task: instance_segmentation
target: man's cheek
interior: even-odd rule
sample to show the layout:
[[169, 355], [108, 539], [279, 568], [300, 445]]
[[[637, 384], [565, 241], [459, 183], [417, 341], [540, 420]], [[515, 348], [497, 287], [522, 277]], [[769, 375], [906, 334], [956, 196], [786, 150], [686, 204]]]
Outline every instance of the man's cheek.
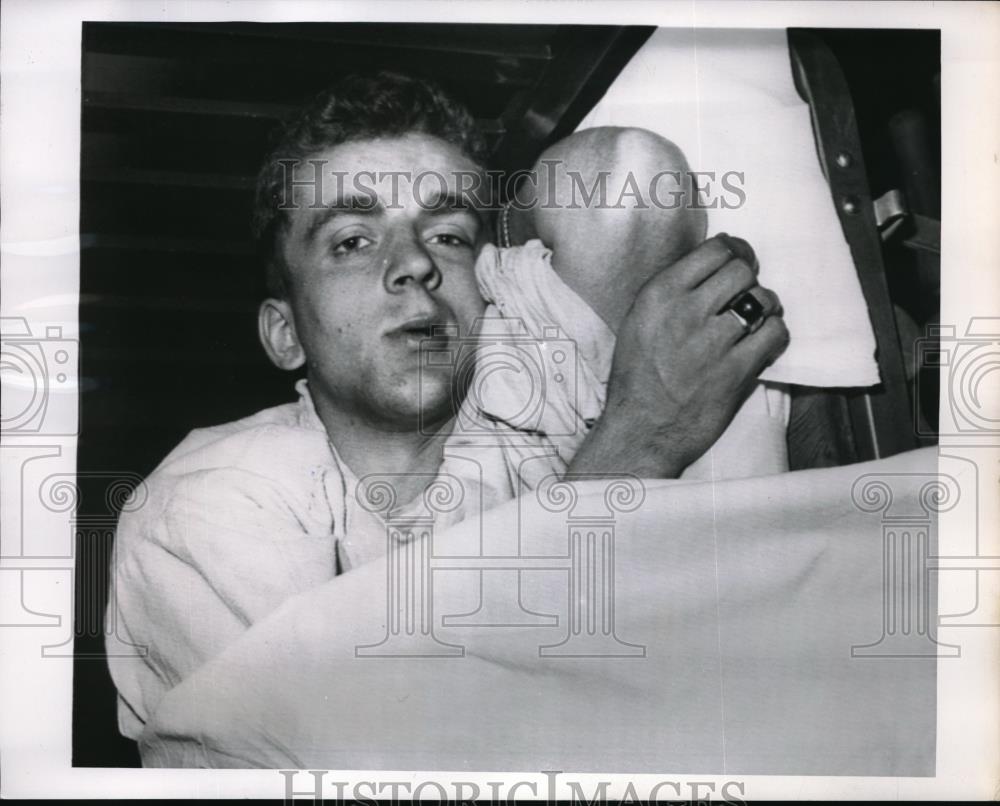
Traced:
[[461, 317], [459, 330], [462, 337], [467, 338], [474, 336], [476, 332], [476, 322], [481, 319], [485, 312], [485, 304], [480, 301], [467, 307], [463, 316]]
[[446, 259], [438, 262], [447, 285], [457, 289], [476, 289], [477, 285], [475, 268], [476, 260], [469, 251], [455, 250], [461, 254], [452, 254]]
[[464, 282], [456, 285], [455, 292], [448, 301], [451, 308], [458, 322], [462, 336], [470, 335], [473, 323], [485, 313], [486, 305], [479, 292], [474, 275]]

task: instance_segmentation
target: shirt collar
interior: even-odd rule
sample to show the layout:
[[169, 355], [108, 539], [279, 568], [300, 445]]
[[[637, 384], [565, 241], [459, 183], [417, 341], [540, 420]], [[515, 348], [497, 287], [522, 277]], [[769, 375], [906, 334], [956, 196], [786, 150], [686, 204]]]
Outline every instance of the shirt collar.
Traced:
[[310, 430], [318, 430], [325, 433], [326, 429], [316, 410], [306, 378], [301, 378], [295, 384], [295, 390], [299, 396], [298, 404], [299, 408], [297, 425]]
[[356, 482], [357, 477], [340, 456], [323, 423], [316, 410], [307, 379], [303, 378], [296, 382], [295, 389], [299, 396], [297, 422], [298, 426], [307, 430], [321, 432], [330, 450], [333, 465], [337, 467], [346, 481]]

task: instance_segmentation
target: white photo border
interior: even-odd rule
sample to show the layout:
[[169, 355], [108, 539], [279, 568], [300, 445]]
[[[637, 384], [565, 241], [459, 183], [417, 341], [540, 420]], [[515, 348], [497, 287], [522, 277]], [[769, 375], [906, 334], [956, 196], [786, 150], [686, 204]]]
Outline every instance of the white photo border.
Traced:
[[[153, 0], [5, 0], [0, 41], [0, 176], [3, 316], [24, 316], [34, 327], [60, 326], [64, 338], [78, 338], [81, 23], [88, 20], [173, 21], [353, 21], [612, 24], [746, 28], [831, 27], [940, 29], [942, 117], [942, 321], [962, 330], [971, 317], [1000, 316], [1000, 244], [995, 225], [1000, 219], [1000, 4], [891, 2], [571, 2], [376, 2], [205, 0], [196, 3]], [[39, 628], [0, 629], [0, 779], [5, 797], [284, 797], [285, 779], [273, 771], [100, 769], [71, 767], [72, 658], [42, 658], [38, 647], [52, 639]], [[937, 776], [930, 778], [870, 778], [803, 776], [735, 776], [744, 783], [741, 799], [972, 799], [996, 797], [1000, 768], [997, 629], [962, 631], [963, 658], [938, 662]], [[338, 771], [337, 780], [348, 781], [476, 781], [488, 793], [487, 781], [537, 781], [544, 796], [546, 777], [538, 770], [517, 774], [370, 771]], [[979, 528], [981, 553], [999, 556], [997, 489], [991, 480], [977, 523], [961, 523], [962, 512], [940, 515], [940, 533]], [[64, 569], [33, 590], [33, 600], [48, 613], [66, 614], [61, 630], [73, 632], [72, 556], [67, 556]], [[572, 775], [590, 793], [599, 781], [615, 779], [608, 796], [622, 795], [629, 780], [641, 795], [665, 775]], [[34, 441], [56, 453], [64, 473], [76, 472], [76, 439], [70, 435]], [[976, 460], [982, 477], [995, 481], [1000, 449], [989, 446], [948, 450]], [[28, 524], [32, 513], [15, 511], [22, 503], [5, 493], [2, 506], [4, 532], [22, 515]], [[64, 552], [65, 535], [38, 535], [40, 554]], [[677, 782], [715, 782], [716, 792], [734, 776], [669, 775]], [[981, 595], [999, 599], [997, 573], [981, 575]], [[3, 465], [5, 492], [13, 491], [12, 464]], [[948, 597], [949, 575], [941, 575], [941, 599]], [[295, 788], [309, 785], [301, 776]]]

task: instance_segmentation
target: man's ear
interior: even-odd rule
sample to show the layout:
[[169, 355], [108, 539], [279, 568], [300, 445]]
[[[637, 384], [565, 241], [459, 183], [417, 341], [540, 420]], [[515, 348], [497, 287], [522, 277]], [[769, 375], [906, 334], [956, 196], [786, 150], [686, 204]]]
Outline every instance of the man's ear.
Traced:
[[298, 337], [291, 308], [287, 301], [273, 298], [269, 298], [262, 302], [258, 314], [258, 323], [259, 337], [266, 352], [273, 364], [282, 370], [296, 370], [305, 363], [305, 354]]

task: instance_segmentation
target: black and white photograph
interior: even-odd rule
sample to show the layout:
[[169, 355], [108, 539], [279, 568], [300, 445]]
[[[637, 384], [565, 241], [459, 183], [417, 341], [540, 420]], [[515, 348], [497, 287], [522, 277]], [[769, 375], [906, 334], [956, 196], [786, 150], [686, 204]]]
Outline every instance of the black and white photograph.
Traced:
[[1000, 199], [1000, 5], [995, 3], [441, 2], [8, 2], [0, 19], [0, 241], [2, 245], [2, 548], [0, 562], [0, 766], [3, 797], [224, 797], [323, 800], [747, 802], [757, 799], [988, 799], [1000, 792], [1000, 533], [1000, 245], [994, 235]]

